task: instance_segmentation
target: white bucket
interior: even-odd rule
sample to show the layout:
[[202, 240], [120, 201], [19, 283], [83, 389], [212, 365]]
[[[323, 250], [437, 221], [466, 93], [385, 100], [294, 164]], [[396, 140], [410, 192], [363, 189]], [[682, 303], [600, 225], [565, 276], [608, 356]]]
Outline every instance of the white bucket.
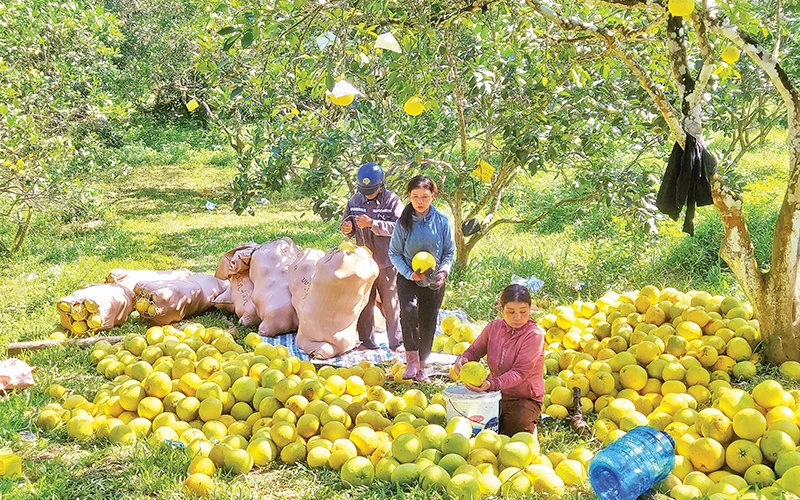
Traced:
[[473, 426], [473, 436], [485, 428], [497, 432], [499, 427], [499, 403], [501, 399], [501, 392], [497, 391], [491, 392], [472, 392], [462, 384], [445, 388], [444, 395], [447, 421], [457, 416], [465, 417], [471, 421]]

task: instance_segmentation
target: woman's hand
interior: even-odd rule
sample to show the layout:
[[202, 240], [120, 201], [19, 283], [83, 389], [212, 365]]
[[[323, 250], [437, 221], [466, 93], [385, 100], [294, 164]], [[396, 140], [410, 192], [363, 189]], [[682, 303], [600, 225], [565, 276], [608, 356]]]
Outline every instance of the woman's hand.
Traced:
[[460, 372], [465, 360], [460, 356], [459, 356], [453, 366], [453, 369], [456, 376], [460, 376]]
[[413, 272], [412, 275], [412, 280], [415, 281], [423, 281], [425, 278], [425, 276], [416, 272]]
[[475, 386], [468, 384], [464, 384], [467, 389], [474, 392], [485, 392], [489, 390], [490, 386], [490, 384], [488, 380], [484, 380], [480, 386]]

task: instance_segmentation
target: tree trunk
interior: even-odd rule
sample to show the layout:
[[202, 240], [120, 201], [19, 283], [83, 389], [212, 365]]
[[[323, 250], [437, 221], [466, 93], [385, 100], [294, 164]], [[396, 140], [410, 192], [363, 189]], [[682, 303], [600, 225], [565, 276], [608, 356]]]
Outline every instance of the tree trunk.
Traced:
[[[724, 211], [720, 210], [725, 225], [726, 235], [720, 254], [729, 266], [753, 305], [761, 326], [764, 358], [768, 361], [774, 363], [800, 359], [800, 282], [798, 278], [798, 257], [800, 252], [800, 133], [800, 92], [773, 55], [759, 45], [757, 41], [734, 26], [720, 22], [712, 17], [710, 25], [711, 31], [727, 38], [749, 56], [751, 60], [761, 68], [781, 95], [786, 107], [788, 128], [789, 162], [789, 180], [773, 234], [770, 270], [762, 275], [753, 254], [748, 232], [746, 242], [741, 242], [736, 219], [726, 220]], [[719, 210], [720, 205], [715, 191], [715, 204]], [[742, 247], [740, 243], [748, 244], [749, 249]], [[726, 195], [725, 201], [731, 201]]]
[[764, 292], [758, 303], [758, 310], [764, 344], [764, 355], [770, 362], [779, 363], [784, 361], [800, 359], [800, 287], [798, 259], [800, 227], [800, 119], [796, 112], [789, 112], [790, 175], [788, 188], [781, 207], [773, 238], [773, 254], [770, 270], [765, 279]]

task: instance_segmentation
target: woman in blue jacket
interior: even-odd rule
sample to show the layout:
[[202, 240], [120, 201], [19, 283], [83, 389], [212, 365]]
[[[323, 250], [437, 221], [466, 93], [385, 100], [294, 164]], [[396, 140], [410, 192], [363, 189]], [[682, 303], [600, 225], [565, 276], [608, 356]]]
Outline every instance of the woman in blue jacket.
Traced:
[[[393, 231], [389, 248], [389, 257], [398, 272], [397, 281], [397, 292], [400, 305], [400, 319], [407, 360], [407, 367], [402, 378], [428, 381], [424, 372], [426, 361], [431, 351], [439, 311], [444, 295], [444, 282], [452, 266], [455, 245], [448, 217], [438, 211], [432, 204], [437, 192], [437, 187], [434, 181], [420, 174], [409, 181], [406, 192], [410, 201], [404, 209]], [[428, 252], [435, 257], [437, 265], [432, 274], [423, 275], [415, 272], [411, 266], [412, 258], [420, 251]]]

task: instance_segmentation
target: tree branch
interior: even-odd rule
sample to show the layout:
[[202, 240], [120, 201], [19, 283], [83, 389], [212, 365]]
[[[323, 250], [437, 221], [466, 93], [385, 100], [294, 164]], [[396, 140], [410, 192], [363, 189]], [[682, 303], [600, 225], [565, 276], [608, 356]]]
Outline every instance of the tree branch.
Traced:
[[781, 42], [781, 26], [782, 4], [781, 0], [777, 0], [776, 12], [775, 19], [775, 26], [776, 38], [775, 43], [772, 54], [774, 59], [777, 60], [779, 59], [779, 54]]
[[699, 104], [702, 100], [704, 91], [713, 72], [716, 64], [716, 58], [714, 54], [714, 50], [708, 38], [708, 32], [704, 18], [695, 11], [692, 16], [692, 23], [697, 37], [703, 63], [696, 81], [694, 91], [687, 97], [694, 106], [698, 106], [699, 113]]
[[[787, 114], [790, 155], [790, 167], [788, 187], [776, 223], [773, 238], [770, 280], [789, 280], [796, 279], [800, 246], [797, 235], [800, 230], [800, 114], [800, 93], [785, 71], [774, 56], [758, 44], [756, 40], [736, 27], [716, 17], [716, 11], [712, 9], [709, 13], [708, 24], [710, 31], [725, 36], [748, 55], [766, 74], [783, 98], [787, 110]], [[794, 290], [794, 283], [789, 281], [788, 285]]]
[[[646, 69], [634, 59], [620, 40], [612, 34], [610, 30], [570, 18], [566, 18], [538, 0], [525, 0], [526, 4], [549, 21], [567, 31], [580, 31], [592, 34], [596, 38], [605, 42], [613, 52], [619, 56], [623, 62], [636, 77], [640, 84], [651, 97], [664, 117], [674, 137], [681, 145], [685, 145], [685, 133], [675, 110], [660, 85], [656, 84], [649, 75]], [[663, 5], [653, 2], [649, 3], [638, 1], [642, 8], [647, 5], [659, 5], [663, 11]]]
[[651, 10], [664, 11], [666, 2], [657, 0], [600, 0], [595, 3], [607, 4], [615, 7], [627, 9], [647, 9]]
[[554, 204], [546, 211], [540, 214], [533, 219], [520, 219], [504, 218], [498, 219], [493, 222], [480, 232], [485, 234], [489, 232], [495, 227], [502, 224], [514, 224], [535, 225], [555, 211], [558, 208], [566, 204], [598, 200], [599, 196], [598, 193], [594, 192], [587, 195], [580, 197], [560, 200]]

